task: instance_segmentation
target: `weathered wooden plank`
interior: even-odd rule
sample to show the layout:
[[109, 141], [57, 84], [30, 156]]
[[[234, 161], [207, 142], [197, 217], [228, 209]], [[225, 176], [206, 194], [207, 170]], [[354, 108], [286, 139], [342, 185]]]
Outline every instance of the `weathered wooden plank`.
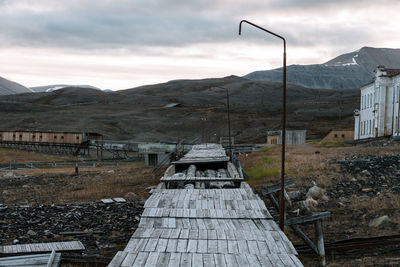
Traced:
[[159, 252], [165, 252], [167, 248], [168, 240], [169, 239], [159, 239], [157, 244], [156, 251]]
[[29, 253], [36, 252], [34, 253], [45, 252], [51, 252], [52, 250], [59, 251], [81, 251], [85, 249], [84, 245], [79, 241], [68, 241], [64, 242], [59, 242], [41, 243], [27, 244], [2, 246], [3, 254], [20, 254]]
[[139, 267], [140, 265], [140, 267], [144, 266], [147, 260], [149, 253], [147, 252], [139, 252], [137, 255], [137, 256], [133, 265], [131, 266], [135, 267]]
[[313, 214], [314, 215], [305, 216], [297, 218], [292, 218], [285, 220], [285, 225], [292, 225], [299, 224], [303, 223], [310, 222], [326, 218], [331, 216], [331, 212], [327, 211], [323, 212], [321, 212]]
[[[277, 192], [281, 190], [281, 183], [269, 186], [263, 186], [262, 189], [262, 193], [263, 195], [267, 195], [272, 193]], [[291, 180], [284, 182], [284, 187], [287, 188], [295, 186], [295, 183]]]
[[123, 267], [128, 267], [132, 266], [137, 256], [137, 253], [128, 253], [124, 259], [120, 266]]
[[246, 240], [239, 240], [237, 241], [239, 253], [243, 254], [247, 254], [250, 253], [249, 248], [247, 244]]
[[49, 258], [47, 263], [47, 267], [51, 267], [53, 264], [53, 262], [55, 258], [56, 253], [55, 250], [52, 250], [52, 251]]
[[176, 251], [182, 253], [187, 251], [188, 240], [186, 239], [182, 239], [178, 240], [177, 244]]
[[157, 252], [150, 252], [146, 261], [145, 266], [146, 267], [151, 267], [156, 266], [157, 261], [159, 256], [159, 253]]
[[168, 266], [170, 259], [170, 257], [171, 253], [159, 253], [159, 256], [158, 257], [156, 266]]
[[248, 262], [246, 257], [245, 254], [235, 254], [235, 256], [239, 266], [242, 267], [250, 267], [249, 262]]
[[203, 258], [203, 266], [219, 266], [215, 264], [214, 254], [210, 254], [206, 253], [207, 254], [202, 254]]
[[198, 246], [197, 253], [207, 253], [208, 248], [207, 245], [207, 240], [201, 239], [199, 240], [198, 241]]
[[170, 252], [172, 253], [173, 251], [175, 254], [176, 250], [178, 241], [177, 239], [168, 239], [167, 250], [165, 251]]
[[273, 266], [272, 262], [270, 261], [268, 256], [265, 256], [269, 254], [263, 254], [261, 255], [256, 255], [262, 267], [263, 266]]
[[181, 258], [181, 253], [171, 253], [170, 260], [168, 266], [170, 267], [174, 267], [179, 266]]
[[[181, 257], [180, 266], [183, 267], [191, 267], [192, 265], [192, 254], [190, 253], [181, 253]], [[158, 265], [161, 266], [165, 266], [163, 265]]]
[[154, 252], [156, 249], [159, 239], [149, 239], [145, 248], [144, 251], [149, 252]]
[[192, 266], [195, 267], [203, 267], [203, 259], [202, 254], [197, 253], [193, 253], [192, 256]]
[[231, 267], [239, 267], [238, 263], [237, 262], [236, 258], [234, 254], [222, 254], [225, 256], [226, 266]]
[[125, 258], [127, 254], [127, 252], [119, 251], [118, 251], [112, 260], [109, 264], [108, 267], [120, 266], [123, 261]]
[[254, 267], [253, 266], [257, 267], [255, 266], [262, 266], [259, 261], [256, 255], [254, 254], [245, 254], [248, 261], [250, 265], [250, 266]]
[[233, 240], [228, 240], [228, 251], [229, 253], [238, 254], [239, 252], [237, 244], [237, 241]]
[[207, 249], [208, 253], [217, 253], [218, 249], [217, 240], [209, 239], [207, 242], [208, 247]]
[[295, 266], [299, 267], [303, 267], [303, 265], [300, 261], [295, 255], [291, 254], [289, 254], [289, 256], [292, 260], [294, 262]]
[[284, 267], [284, 264], [283, 263], [277, 254], [273, 253], [272, 254], [268, 254], [269, 259], [272, 263], [272, 266], [283, 267]]
[[194, 239], [189, 239], [188, 241], [187, 252], [189, 252], [193, 253], [197, 252], [198, 242], [198, 240]]

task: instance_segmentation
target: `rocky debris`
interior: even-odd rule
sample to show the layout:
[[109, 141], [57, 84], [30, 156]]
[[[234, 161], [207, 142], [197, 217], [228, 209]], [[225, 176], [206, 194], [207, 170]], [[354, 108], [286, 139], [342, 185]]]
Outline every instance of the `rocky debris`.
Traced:
[[133, 199], [137, 198], [137, 195], [136, 194], [132, 192], [129, 192], [125, 194], [124, 197], [124, 198], [129, 199]]
[[311, 182], [312, 186], [308, 190], [306, 189], [304, 190], [308, 193], [304, 194], [300, 190], [296, 190], [286, 193], [285, 197], [288, 203], [288, 207], [290, 207], [293, 209], [291, 213], [296, 214], [297, 216], [301, 215], [310, 214], [315, 211], [316, 211], [320, 200], [320, 202], [324, 201], [325, 202], [329, 200], [325, 193], [325, 190], [317, 186], [316, 181]]
[[391, 219], [386, 215], [379, 217], [372, 220], [368, 225], [370, 227], [380, 227], [391, 222]]
[[3, 177], [6, 178], [13, 178], [17, 176], [13, 173], [11, 172], [10, 172], [3, 174]]
[[30, 229], [27, 233], [27, 235], [32, 236], [36, 236], [37, 234], [35, 231], [31, 230]]
[[330, 199], [325, 195], [325, 190], [321, 188], [316, 185], [314, 185], [308, 190], [307, 195], [306, 193], [307, 198], [311, 198], [315, 200], [321, 200], [326, 201]]
[[341, 166], [341, 170], [344, 175], [341, 179], [333, 178], [333, 181], [336, 185], [329, 191], [328, 195], [333, 197], [357, 195], [366, 198], [372, 197], [380, 193], [389, 192], [399, 194], [400, 192], [400, 155], [354, 155], [343, 160], [336, 161]]
[[[91, 255], [99, 253], [99, 249], [104, 248], [110, 248], [121, 245], [125, 246], [138, 225], [140, 216], [143, 211], [143, 201], [132, 200], [124, 203], [118, 203], [104, 204], [100, 202], [94, 202], [64, 205], [16, 206], [3, 206], [4, 209], [0, 210], [0, 238], [4, 245], [10, 244], [23, 243], [53, 242], [71, 240], [78, 240], [82, 242], [88, 250], [87, 253]], [[77, 233], [76, 235], [64, 235], [66, 232]]]
[[300, 190], [295, 190], [293, 191], [287, 192], [288, 196], [291, 201], [299, 201], [305, 198], [304, 194], [302, 194]]

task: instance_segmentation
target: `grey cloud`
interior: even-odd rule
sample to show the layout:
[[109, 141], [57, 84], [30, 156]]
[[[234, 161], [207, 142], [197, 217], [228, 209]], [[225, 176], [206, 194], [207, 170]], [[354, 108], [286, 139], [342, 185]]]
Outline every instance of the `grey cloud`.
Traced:
[[[318, 0], [256, 1], [254, 0], [233, 2], [226, 0], [213, 1], [209, 0], [150, 0], [146, 1], [136, 0], [103, 1], [97, 0], [76, 0], [64, 1], [63, 5], [57, 4], [49, 0], [19, 0], [20, 3], [30, 4], [34, 3], [54, 7], [52, 12], [35, 12], [23, 9], [12, 12], [4, 12], [0, 18], [0, 45], [51, 47], [59, 47], [82, 50], [87, 49], [123, 48], [138, 51], [142, 51], [149, 47], [185, 46], [190, 44], [239, 41], [237, 34], [238, 21], [248, 14], [251, 19], [252, 12], [258, 12], [265, 9], [265, 16], [275, 15], [276, 11], [285, 7], [301, 9], [306, 6], [341, 5], [345, 6], [350, 3], [355, 3], [355, 0], [322, 1]], [[276, 31], [286, 36], [290, 46], [313, 46], [317, 43], [332, 44], [366, 41], [370, 36], [369, 29], [346, 27], [331, 25], [328, 19], [326, 25], [303, 25], [297, 22], [276, 23], [272, 25]], [[261, 32], [247, 27], [244, 33], [246, 40], [259, 43], [265, 43], [265, 35]], [[14, 1], [0, 0], [0, 12], [3, 4], [8, 5]], [[373, 2], [370, 0], [356, 0], [366, 2]]]
[[80, 48], [107, 47], [121, 46], [132, 47], [145, 45], [150, 46], [180, 46], [193, 43], [225, 41], [234, 37], [230, 26], [236, 23], [230, 18], [219, 18], [200, 16], [196, 16], [195, 12], [189, 12], [183, 13], [164, 10], [159, 6], [152, 6], [150, 0], [150, 5], [136, 7], [130, 3], [125, 9], [120, 6], [97, 5], [90, 8], [86, 5], [49, 13], [36, 13], [4, 14], [0, 19], [0, 44], [5, 45], [9, 44], [27, 46], [35, 45], [56, 46], [76, 46]]
[[[274, 0], [270, 2], [272, 8], [291, 9], [295, 9], [324, 8], [329, 6], [331, 7], [342, 8], [348, 6], [356, 5], [361, 8], [367, 4], [375, 4], [378, 2], [374, 0], [283, 0], [285, 1], [279, 0]], [[398, 0], [382, 0], [378, 3], [383, 4], [398, 3]]]

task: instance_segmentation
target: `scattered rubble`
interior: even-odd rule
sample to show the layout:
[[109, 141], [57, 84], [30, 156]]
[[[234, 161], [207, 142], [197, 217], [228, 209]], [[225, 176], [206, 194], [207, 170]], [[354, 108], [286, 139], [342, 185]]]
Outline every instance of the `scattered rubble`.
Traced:
[[372, 197], [381, 193], [389, 192], [399, 194], [400, 192], [400, 155], [355, 155], [336, 162], [340, 165], [344, 177], [340, 181], [335, 178], [333, 179], [336, 184], [328, 194], [332, 197], [356, 195], [366, 198]]
[[16, 206], [5, 206], [0, 204], [0, 240], [2, 240], [4, 245], [22, 243], [51, 242], [69, 240], [79, 240], [84, 244], [88, 251], [87, 253], [91, 255], [99, 253], [99, 249], [110, 248], [120, 245], [125, 245], [136, 228], [143, 210], [143, 201], [130, 200], [130, 201], [122, 203], [117, 202], [106, 204], [99, 202], [94, 202], [64, 205]]
[[373, 219], [368, 225], [370, 227], [380, 227], [386, 224], [391, 222], [391, 220], [387, 215], [383, 215], [385, 216], [382, 216], [378, 218]]
[[321, 200], [326, 201], [330, 199], [325, 195], [325, 190], [321, 188], [316, 185], [314, 185], [308, 190], [307, 195], [306, 193], [307, 198], [311, 198], [318, 201], [319, 200]]

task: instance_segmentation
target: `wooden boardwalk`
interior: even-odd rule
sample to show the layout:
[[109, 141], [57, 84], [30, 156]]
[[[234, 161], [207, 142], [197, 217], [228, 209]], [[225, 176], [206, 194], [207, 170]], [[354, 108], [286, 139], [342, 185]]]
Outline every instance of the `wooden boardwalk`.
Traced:
[[[158, 189], [152, 190], [150, 198], [146, 201], [139, 226], [132, 236], [125, 249], [116, 254], [108, 266], [245, 266], [303, 266], [297, 257], [297, 253], [292, 244], [273, 220], [264, 203], [252, 190], [246, 182], [240, 182], [239, 188], [205, 189], [186, 189], [182, 188], [170, 189]], [[191, 161], [183, 157], [184, 164], [191, 164], [206, 159], [208, 163], [212, 163], [213, 155], [219, 159], [226, 155], [221, 146], [215, 145], [201, 146], [194, 146], [194, 151], [189, 152]], [[195, 158], [196, 152], [201, 158]], [[219, 169], [221, 161], [217, 160]], [[219, 180], [208, 177], [212, 181]], [[207, 168], [213, 167], [208, 164]], [[208, 154], [207, 150], [212, 150]]]
[[16, 256], [10, 257], [0, 258], [0, 266], [5, 267], [9, 267], [13, 266], [14, 267], [19, 266], [24, 267], [22, 266], [30, 267], [34, 266], [39, 267], [57, 267], [60, 265], [61, 257], [61, 253], [55, 253], [55, 251], [51, 251], [53, 252], [49, 254], [40, 254], [20, 256]]
[[64, 242], [58, 242], [40, 243], [22, 244], [14, 245], [0, 246], [0, 254], [7, 254], [16, 255], [27, 254], [47, 252], [57, 251], [61, 252], [65, 251], [81, 251], [85, 250], [84, 245], [79, 241], [68, 241]]

